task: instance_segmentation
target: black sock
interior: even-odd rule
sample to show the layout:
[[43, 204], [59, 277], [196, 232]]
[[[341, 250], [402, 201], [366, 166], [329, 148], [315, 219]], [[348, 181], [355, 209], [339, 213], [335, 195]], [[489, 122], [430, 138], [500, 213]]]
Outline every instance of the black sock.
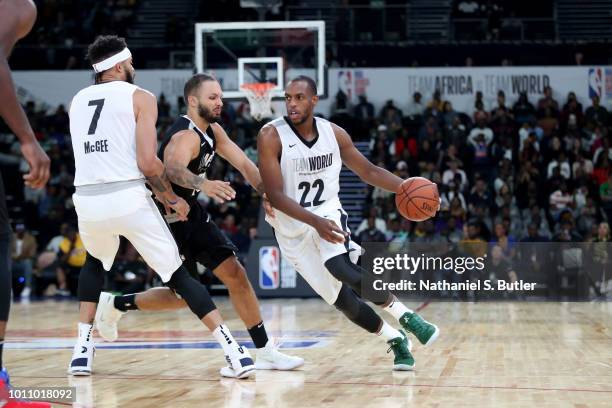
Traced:
[[3, 360], [2, 362], [3, 352], [4, 338], [0, 338], [0, 371], [3, 367]]
[[116, 296], [114, 299], [114, 306], [119, 310], [125, 312], [129, 310], [138, 310], [138, 306], [136, 305], [135, 298], [136, 294], [128, 294], [130, 295]]
[[248, 329], [249, 334], [251, 337], [255, 346], [257, 349], [265, 347], [268, 341], [268, 337], [266, 331], [263, 321], [258, 324]]

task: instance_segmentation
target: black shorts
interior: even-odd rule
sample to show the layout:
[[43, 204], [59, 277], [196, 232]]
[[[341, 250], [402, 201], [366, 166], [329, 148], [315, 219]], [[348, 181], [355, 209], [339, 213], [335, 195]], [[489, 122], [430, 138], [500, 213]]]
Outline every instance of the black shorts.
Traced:
[[170, 223], [169, 225], [178, 246], [180, 252], [187, 260], [194, 259], [209, 269], [214, 270], [223, 262], [231, 256], [235, 256], [238, 251], [237, 247], [233, 243], [218, 227], [210, 218], [208, 213], [197, 203], [193, 203], [187, 221]]

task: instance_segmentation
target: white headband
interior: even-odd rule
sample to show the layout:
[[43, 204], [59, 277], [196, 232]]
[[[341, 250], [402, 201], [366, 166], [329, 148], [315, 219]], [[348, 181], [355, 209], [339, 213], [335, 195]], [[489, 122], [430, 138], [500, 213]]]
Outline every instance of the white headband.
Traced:
[[116, 64], [124, 61], [130, 58], [132, 55], [129, 49], [126, 47], [120, 52], [98, 63], [92, 65], [95, 72], [98, 73], [105, 71], [111, 68]]

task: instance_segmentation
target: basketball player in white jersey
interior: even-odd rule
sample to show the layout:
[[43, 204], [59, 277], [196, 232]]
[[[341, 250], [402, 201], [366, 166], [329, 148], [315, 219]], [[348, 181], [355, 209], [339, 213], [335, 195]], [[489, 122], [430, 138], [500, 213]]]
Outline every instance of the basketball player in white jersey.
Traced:
[[73, 199], [78, 218], [80, 234], [88, 255], [79, 277], [78, 293], [81, 304], [78, 337], [68, 372], [74, 375], [91, 375], [94, 354], [92, 326], [106, 271], [110, 270], [119, 246], [119, 237], [123, 236], [130, 241], [147, 263], [160, 277], [165, 284], [179, 294], [221, 345], [229, 363], [239, 378], [246, 378], [254, 369], [254, 364], [247, 350], [239, 345], [232, 337], [205, 287], [190, 276], [182, 263], [176, 243], [145, 185], [145, 179], [163, 204], [176, 212], [177, 218], [186, 221], [189, 205], [173, 192], [162, 161], [157, 157], [157, 106], [155, 96], [133, 84], [134, 75], [131, 54], [123, 39], [116, 36], [99, 36], [88, 50], [88, 58], [96, 73], [95, 84], [78, 92], [73, 99], [70, 108], [70, 129], [75, 161], [75, 192]]
[[[313, 110], [318, 100], [315, 82], [310, 77], [298, 76], [285, 87], [286, 108], [288, 116], [274, 120], [263, 127], [258, 137], [259, 166], [267, 196], [275, 210], [275, 217], [267, 220], [273, 227], [282, 253], [309, 284], [326, 302], [340, 310], [352, 321], [369, 332], [377, 334], [388, 343], [395, 356], [393, 369], [398, 370], [411, 370], [414, 366], [414, 358], [410, 352], [411, 344], [403, 331], [397, 330], [380, 318], [361, 298], [361, 279], [365, 271], [355, 264], [362, 248], [350, 240], [346, 216], [339, 199], [339, 176], [343, 163], [367, 183], [391, 192], [396, 192], [403, 180], [386, 170], [371, 163], [355, 148], [350, 137], [344, 129], [324, 119], [313, 117]], [[391, 314], [405, 330], [413, 333], [422, 344], [429, 345], [438, 337], [439, 329], [399, 302], [390, 292], [384, 292], [381, 299], [367, 298]]]
[[[187, 114], [178, 118], [168, 131], [157, 155], [166, 165], [168, 177], [175, 192], [189, 203], [190, 209], [186, 222], [168, 217], [169, 226], [181, 253], [187, 261], [195, 260], [211, 270], [226, 286], [235, 309], [245, 324], [256, 349], [256, 369], [292, 370], [304, 364], [304, 359], [281, 353], [267, 335], [256, 295], [236, 254], [238, 250], [228, 237], [221, 231], [197, 200], [200, 191], [219, 202], [230, 200], [236, 196], [228, 182], [206, 179], [206, 173], [217, 153], [238, 170], [259, 193], [263, 195], [263, 185], [257, 167], [228, 136], [223, 128], [216, 122], [220, 117], [223, 104], [221, 86], [215, 78], [206, 74], [200, 73], [192, 76], [185, 84], [184, 97], [188, 107]], [[116, 296], [103, 292], [100, 297], [96, 326], [100, 335], [107, 341], [115, 341], [117, 337], [117, 324], [122, 315], [129, 310], [153, 311], [183, 308], [187, 306], [184, 300], [179, 298], [168, 288], [153, 288], [141, 293]], [[234, 371], [229, 367], [223, 367], [220, 374], [226, 377], [235, 377]]]

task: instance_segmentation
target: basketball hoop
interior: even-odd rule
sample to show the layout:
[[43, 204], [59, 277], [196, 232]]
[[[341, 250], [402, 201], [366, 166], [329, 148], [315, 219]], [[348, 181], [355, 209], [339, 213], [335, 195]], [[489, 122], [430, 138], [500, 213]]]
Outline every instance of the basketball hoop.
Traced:
[[254, 83], [246, 83], [240, 86], [245, 93], [249, 102], [251, 116], [258, 121], [264, 117], [268, 117], [273, 115], [271, 108], [271, 96], [272, 98], [271, 90], [277, 86], [275, 84], [268, 82], [263, 82], [261, 83], [258, 82]]

